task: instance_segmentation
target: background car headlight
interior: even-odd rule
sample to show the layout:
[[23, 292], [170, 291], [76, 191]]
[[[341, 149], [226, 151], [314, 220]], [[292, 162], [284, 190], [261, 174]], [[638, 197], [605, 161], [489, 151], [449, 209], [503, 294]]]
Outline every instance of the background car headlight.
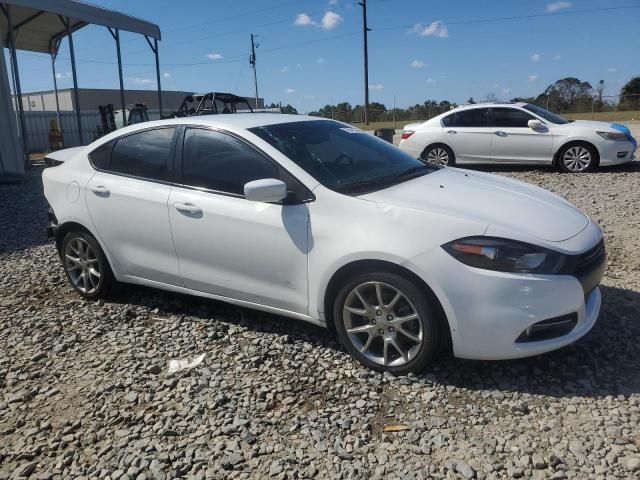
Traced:
[[602, 137], [608, 140], [622, 140], [620, 141], [628, 140], [627, 136], [624, 133], [620, 132], [613, 132], [597, 131], [596, 133], [600, 135]]
[[533, 245], [513, 240], [487, 237], [469, 237], [450, 242], [441, 247], [459, 261], [471, 267], [497, 271], [519, 273], [558, 274], [562, 271], [567, 259], [566, 255]]

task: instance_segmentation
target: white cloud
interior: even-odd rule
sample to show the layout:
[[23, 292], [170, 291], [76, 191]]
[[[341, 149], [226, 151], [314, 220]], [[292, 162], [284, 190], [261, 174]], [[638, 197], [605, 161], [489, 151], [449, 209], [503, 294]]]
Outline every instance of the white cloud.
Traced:
[[368, 86], [370, 90], [375, 90], [379, 91], [383, 89], [385, 87], [381, 84], [371, 84]]
[[314, 25], [315, 21], [312, 20], [310, 16], [305, 13], [301, 13], [296, 16], [294, 23], [295, 26], [307, 26]]
[[539, 76], [538, 74], [532, 74], [528, 76], [528, 81], [533, 83], [534, 82], [538, 80]]
[[135, 77], [128, 77], [127, 80], [132, 83], [137, 84], [144, 85], [153, 84], [156, 83], [152, 80], [147, 78]]
[[609, 67], [608, 69], [607, 67], [607, 71], [610, 72], [617, 72], [617, 68], [613, 67]]
[[171, 74], [168, 72], [164, 72], [163, 74], [163, 78], [171, 78]]
[[542, 58], [541, 54], [537, 53], [534, 53], [530, 58], [532, 62], [536, 63], [540, 61]]
[[329, 0], [328, 5], [330, 6], [334, 6], [338, 4], [339, 2], [339, 0]]
[[433, 78], [427, 78], [426, 82], [430, 84], [432, 84], [436, 83], [436, 80]]
[[282, 73], [285, 73], [289, 71], [290, 69], [290, 67], [288, 66], [284, 66], [278, 70]]
[[573, 6], [573, 3], [566, 1], [558, 1], [551, 3], [547, 4], [546, 9], [547, 12], [553, 12], [564, 9], [569, 8]]
[[556, 54], [553, 58], [555, 59], [553, 60], [561, 60], [562, 56], [560, 54]]
[[61, 73], [57, 72], [55, 76], [56, 76], [56, 79], [62, 79], [67, 78], [71, 76], [71, 72], [67, 72]]
[[296, 92], [296, 90], [292, 88], [287, 88], [286, 90], [285, 88], [285, 93], [288, 94], [292, 94]]
[[324, 64], [326, 61], [325, 59], [321, 57], [316, 60], [316, 63], [320, 64]]
[[338, 25], [343, 21], [343, 17], [336, 13], [331, 11], [327, 11], [324, 15], [321, 21], [321, 25], [324, 30], [330, 30], [334, 28]]
[[424, 62], [420, 60], [413, 60], [410, 65], [411, 67], [416, 68], [422, 68], [426, 67], [427, 64]]
[[420, 23], [413, 26], [409, 33], [415, 33], [421, 36], [433, 36], [439, 38], [448, 38], [448, 28], [443, 22], [439, 21], [433, 21], [430, 25], [426, 26]]
[[511, 92], [511, 88], [503, 88], [502, 91], [503, 96], [508, 96]]
[[208, 53], [210, 54], [206, 54], [205, 57], [211, 60], [218, 60], [223, 58], [224, 57], [220, 54], [218, 53]]

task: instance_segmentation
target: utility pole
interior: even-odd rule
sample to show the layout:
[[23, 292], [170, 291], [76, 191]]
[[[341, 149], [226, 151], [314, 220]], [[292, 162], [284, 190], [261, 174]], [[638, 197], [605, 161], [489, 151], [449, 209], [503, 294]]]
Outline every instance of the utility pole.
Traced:
[[393, 128], [395, 131], [396, 127], [396, 97], [394, 93], [393, 98]]
[[250, 64], [253, 68], [254, 77], [255, 93], [255, 108], [257, 109], [259, 108], [258, 99], [258, 87], [256, 67], [256, 55], [255, 50], [259, 45], [255, 43], [254, 38], [254, 34], [251, 34], [251, 46], [252, 52], [250, 56]]
[[357, 3], [362, 7], [363, 15], [363, 33], [364, 61], [364, 83], [365, 93], [364, 116], [364, 124], [367, 125], [369, 124], [369, 118], [368, 114], [369, 106], [369, 97], [368, 74], [368, 33], [370, 30], [367, 25], [367, 9], [366, 0], [361, 0], [363, 1]]

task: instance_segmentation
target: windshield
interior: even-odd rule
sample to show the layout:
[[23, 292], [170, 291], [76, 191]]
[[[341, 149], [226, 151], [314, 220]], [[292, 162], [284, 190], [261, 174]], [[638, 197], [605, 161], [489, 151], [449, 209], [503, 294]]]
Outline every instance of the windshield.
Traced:
[[535, 105], [527, 104], [523, 108], [532, 112], [550, 122], [557, 124], [566, 124], [571, 122], [564, 118], [545, 109]]
[[285, 123], [253, 128], [249, 130], [270, 144], [293, 161], [326, 187], [344, 193], [361, 193], [378, 190], [437, 170], [439, 167], [428, 165], [380, 139], [359, 129], [332, 120], [319, 120]]

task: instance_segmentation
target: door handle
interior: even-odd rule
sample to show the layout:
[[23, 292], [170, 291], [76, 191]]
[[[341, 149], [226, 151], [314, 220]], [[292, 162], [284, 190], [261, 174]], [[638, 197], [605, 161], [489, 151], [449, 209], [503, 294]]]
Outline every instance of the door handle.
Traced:
[[448, 130], [447, 133], [450, 134], [455, 134], [458, 132], [454, 130]]
[[199, 207], [190, 203], [174, 203], [174, 208], [179, 211], [184, 213], [197, 214], [201, 214], [203, 210]]
[[89, 185], [88, 188], [93, 192], [98, 195], [105, 195], [105, 196], [110, 194], [110, 190], [106, 187], [102, 185]]
[[503, 136], [503, 137], [507, 136], [507, 133], [503, 131], [495, 131], [495, 134], [498, 136]]

